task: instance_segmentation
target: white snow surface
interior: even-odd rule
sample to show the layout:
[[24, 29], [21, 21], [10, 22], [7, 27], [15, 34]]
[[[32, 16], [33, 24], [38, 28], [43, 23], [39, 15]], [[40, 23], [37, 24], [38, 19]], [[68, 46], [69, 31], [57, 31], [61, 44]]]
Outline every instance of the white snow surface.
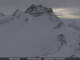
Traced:
[[[79, 32], [80, 30], [76, 28], [80, 28], [80, 20], [66, 20], [57, 18], [53, 15], [54, 16], [50, 16], [46, 14], [36, 17], [32, 16], [33, 15], [26, 14], [21, 12], [22, 15], [19, 15], [18, 19], [17, 16], [8, 16], [0, 17], [0, 24], [1, 22], [0, 27], [0, 57], [24, 57], [28, 56], [26, 57], [39, 56], [45, 56], [60, 57], [68, 57], [73, 55], [78, 56], [80, 56], [80, 44], [79, 46], [80, 40], [80, 32]], [[54, 26], [55, 27], [61, 22], [63, 23], [61, 27], [60, 28], [56, 28], [55, 30]], [[62, 39], [61, 41], [58, 36], [59, 35], [62, 34], [64, 35], [64, 37], [60, 39]], [[62, 44], [64, 45], [61, 45], [63, 38], [67, 42]], [[19, 11], [17, 15], [20, 13]], [[27, 21], [24, 20], [28, 19], [27, 20]]]

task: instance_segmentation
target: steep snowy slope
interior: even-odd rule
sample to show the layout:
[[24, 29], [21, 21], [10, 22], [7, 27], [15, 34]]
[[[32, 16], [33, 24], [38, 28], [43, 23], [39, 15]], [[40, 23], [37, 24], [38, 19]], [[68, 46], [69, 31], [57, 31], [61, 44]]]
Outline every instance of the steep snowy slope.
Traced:
[[[70, 20], [62, 20], [65, 25], [65, 30], [63, 31], [62, 29], [62, 33], [63, 32], [66, 39], [65, 40], [67, 41], [67, 45], [66, 45], [63, 47], [62, 48], [60, 51], [55, 54], [49, 55], [52, 56], [56, 56], [60, 57], [61, 55], [61, 57], [66, 56], [66, 57], [73, 56], [80, 56], [80, 49], [79, 51], [80, 47], [79, 45], [80, 41], [79, 38], [80, 34], [79, 29], [74, 29], [76, 28], [80, 28], [80, 24], [79, 26], [80, 21], [78, 20], [72, 20], [68, 19]], [[71, 26], [70, 27], [70, 25], [71, 25]], [[73, 26], [73, 27], [72, 28], [72, 26]]]
[[[55, 57], [60, 56], [58, 57], [63, 56], [63, 57], [66, 56], [71, 56], [76, 54], [79, 53], [75, 51], [78, 47], [77, 43], [79, 39], [79, 35], [78, 31], [70, 27], [74, 26], [73, 25], [72, 23], [70, 26], [68, 22], [67, 24], [65, 19], [65, 21], [59, 19], [52, 10], [51, 8], [48, 8], [41, 5], [36, 5], [32, 4], [25, 12], [18, 10], [15, 11], [12, 16], [6, 16], [2, 18], [0, 18], [0, 23], [1, 23], [3, 24], [0, 24], [0, 40], [1, 38], [0, 43], [0, 56], [57, 56]], [[4, 22], [7, 21], [9, 22], [3, 23]]]

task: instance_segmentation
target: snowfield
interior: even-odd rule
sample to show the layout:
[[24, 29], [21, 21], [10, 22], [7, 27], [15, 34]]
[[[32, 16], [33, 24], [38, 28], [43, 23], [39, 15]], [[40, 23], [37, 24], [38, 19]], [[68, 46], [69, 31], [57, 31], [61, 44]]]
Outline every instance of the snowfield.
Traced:
[[14, 15], [8, 16], [1, 16], [0, 19], [0, 56], [3, 57], [15, 57], [13, 56], [21, 57], [40, 56], [44, 56], [61, 57], [78, 56], [80, 56], [80, 31], [79, 33], [80, 29], [80, 20], [69, 20], [59, 19], [54, 13], [54, 12], [52, 13], [49, 9], [51, 8], [47, 8], [41, 5], [37, 6], [34, 5], [30, 6], [27, 10], [27, 12], [19, 11], [21, 10], [17, 10], [12, 14]]

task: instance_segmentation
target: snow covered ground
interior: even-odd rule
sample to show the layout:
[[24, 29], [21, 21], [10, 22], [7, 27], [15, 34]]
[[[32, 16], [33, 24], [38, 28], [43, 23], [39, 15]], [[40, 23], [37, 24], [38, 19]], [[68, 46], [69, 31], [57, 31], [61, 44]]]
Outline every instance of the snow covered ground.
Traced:
[[[13, 56], [21, 57], [28, 56], [26, 57], [39, 56], [44, 56], [61, 57], [76, 56], [80, 56], [80, 31], [79, 33], [80, 29], [80, 20], [73, 20], [67, 19], [69, 20], [59, 19], [54, 13], [48, 12], [49, 13], [45, 12], [43, 12], [49, 9], [41, 6], [37, 6], [37, 7], [29, 12], [29, 11], [26, 13], [22, 11], [18, 10], [11, 16], [1, 16], [0, 19], [0, 57], [15, 57]], [[50, 13], [51, 15], [47, 14]], [[36, 8], [36, 12], [35, 10]], [[37, 13], [37, 17], [36, 15]], [[31, 10], [31, 7], [30, 8]]]

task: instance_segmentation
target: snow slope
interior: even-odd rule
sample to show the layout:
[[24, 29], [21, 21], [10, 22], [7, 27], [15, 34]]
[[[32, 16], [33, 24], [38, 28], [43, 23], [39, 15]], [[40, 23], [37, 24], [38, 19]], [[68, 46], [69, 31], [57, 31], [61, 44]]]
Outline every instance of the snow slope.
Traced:
[[32, 4], [25, 12], [18, 10], [15, 11], [12, 16], [8, 16], [0, 17], [0, 24], [1, 22], [0, 27], [0, 56], [3, 57], [15, 57], [13, 56], [21, 57], [26, 56], [24, 57], [28, 56], [26, 57], [35, 56], [51, 56], [56, 57], [54, 56], [59, 57], [72, 56], [76, 55], [74, 56], [80, 56], [79, 54], [80, 44], [79, 46], [80, 42], [79, 39], [80, 33], [79, 35], [79, 30], [75, 29], [78, 28], [80, 28], [79, 22], [80, 22], [79, 20], [76, 20], [78, 22], [75, 22], [75, 20], [64, 20], [60, 20], [54, 13], [50, 8], [45, 7], [41, 5], [36, 5]]

